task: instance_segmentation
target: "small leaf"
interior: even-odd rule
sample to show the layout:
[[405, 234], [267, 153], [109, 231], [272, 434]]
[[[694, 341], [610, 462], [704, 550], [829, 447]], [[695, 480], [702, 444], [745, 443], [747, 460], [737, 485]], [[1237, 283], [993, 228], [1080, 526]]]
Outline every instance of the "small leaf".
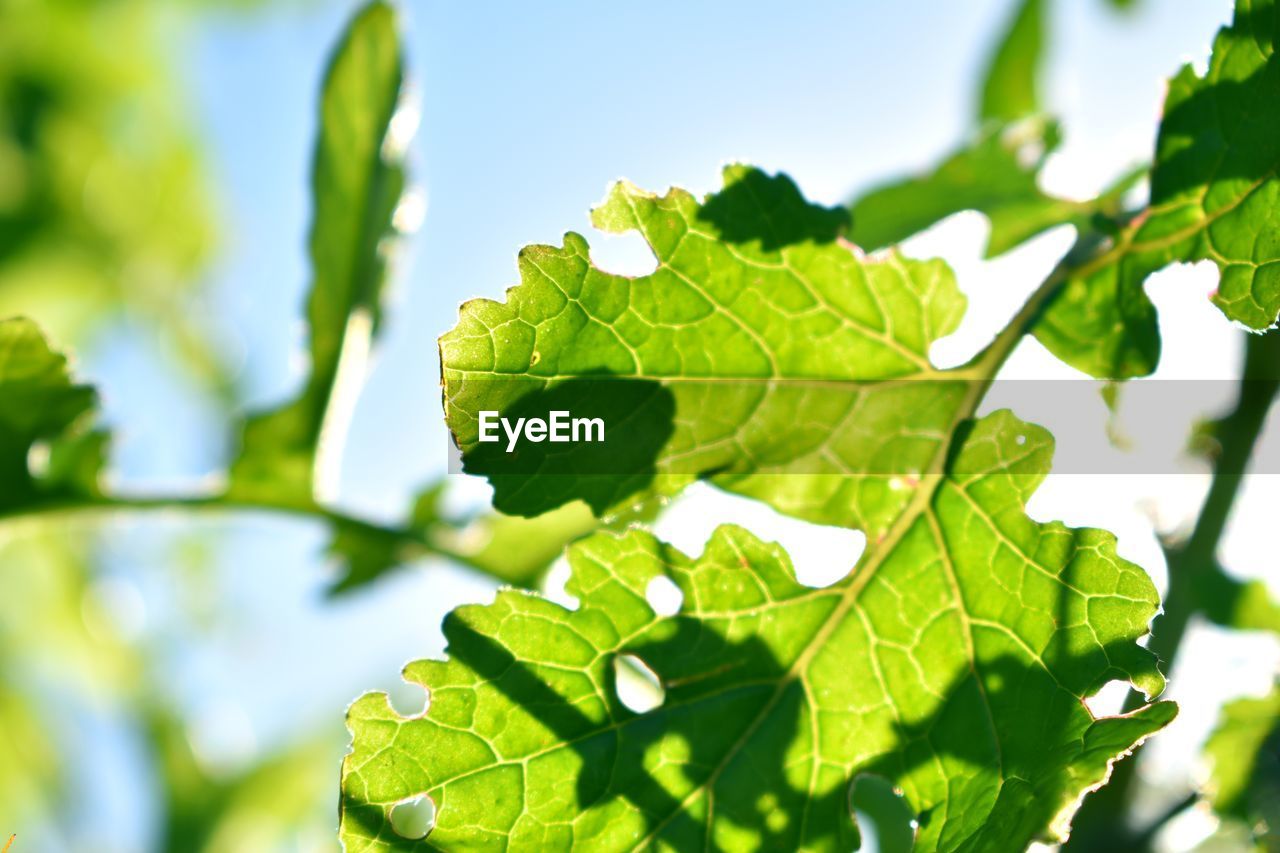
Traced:
[[[335, 595], [355, 591], [408, 561], [444, 554], [454, 562], [511, 585], [533, 589], [570, 543], [602, 527], [586, 505], [577, 502], [530, 519], [491, 512], [461, 518], [446, 514], [441, 506], [445, 485], [443, 478], [424, 489], [417, 498], [409, 519], [402, 525], [390, 529], [342, 518], [331, 523], [333, 531], [327, 550], [338, 566], [338, 577], [328, 592]], [[637, 516], [628, 515], [624, 521], [636, 520]]]
[[401, 94], [403, 71], [394, 10], [384, 2], [372, 2], [353, 19], [331, 61], [320, 101], [320, 129], [313, 158], [312, 185], [314, 210], [309, 243], [313, 279], [307, 303], [311, 369], [299, 396], [283, 407], [251, 417], [245, 427], [242, 451], [232, 466], [231, 493], [240, 497], [266, 493], [278, 502], [284, 500], [306, 507], [314, 498], [316, 459], [329, 418], [346, 416], [333, 408], [336, 400], [353, 396], [363, 377], [343, 375], [340, 367], [358, 370], [380, 321], [388, 240], [395, 236], [394, 214], [404, 188], [402, 140], [388, 138]]
[[343, 519], [332, 523], [332, 534], [326, 552], [338, 565], [338, 576], [328, 592], [335, 595], [347, 592], [370, 583], [385, 573], [410, 560], [422, 553], [401, 532]]
[[[824, 589], [801, 586], [782, 550], [732, 526], [719, 529], [695, 561], [644, 533], [598, 534], [570, 549], [575, 612], [528, 593], [502, 591], [493, 605], [458, 609], [445, 622], [449, 659], [409, 664], [405, 678], [429, 689], [429, 706], [421, 717], [401, 718], [380, 693], [357, 700], [347, 718], [355, 743], [344, 764], [341, 834], [349, 849], [697, 849], [849, 849], [857, 844], [849, 787], [862, 772], [882, 776], [900, 789], [919, 822], [916, 849], [1022, 849], [1036, 837], [1062, 838], [1082, 795], [1105, 780], [1112, 762], [1173, 719], [1172, 703], [1150, 704], [1124, 716], [1094, 718], [1082, 700], [1111, 680], [1124, 678], [1152, 696], [1164, 687], [1153, 657], [1137, 644], [1159, 605], [1145, 572], [1116, 555], [1111, 534], [1031, 521], [1024, 504], [1050, 467], [1051, 438], [1001, 411], [967, 427], [945, 478], [934, 479], [887, 537], [870, 547], [850, 576]], [[614, 690], [614, 659], [633, 655], [658, 677], [665, 700], [644, 714], [627, 710]], [[435, 827], [420, 845], [398, 838], [389, 820], [395, 804], [425, 795], [435, 805]], [[683, 605], [675, 616], [659, 616], [645, 595], [655, 578], [668, 578], [682, 591]]]
[[1041, 112], [1039, 92], [1045, 33], [1046, 0], [1022, 0], [996, 48], [982, 82], [979, 115], [981, 120], [1007, 122], [1023, 118]]
[[1038, 174], [1046, 156], [1057, 147], [1059, 140], [1057, 125], [1039, 118], [1011, 124], [992, 124], [980, 131], [972, 142], [952, 154], [930, 174], [898, 180], [871, 190], [852, 202], [853, 231], [850, 239], [868, 251], [898, 243], [957, 212], [972, 210], [985, 214], [992, 224], [985, 256], [995, 257], [1050, 228], [1066, 223], [1081, 224], [1094, 214], [1094, 207], [1049, 196], [1038, 187]]
[[569, 544], [599, 529], [601, 525], [586, 505], [579, 502], [569, 504], [533, 518], [524, 518], [491, 512], [437, 534], [470, 566], [514, 586], [532, 588], [544, 577], [549, 566], [562, 555]]

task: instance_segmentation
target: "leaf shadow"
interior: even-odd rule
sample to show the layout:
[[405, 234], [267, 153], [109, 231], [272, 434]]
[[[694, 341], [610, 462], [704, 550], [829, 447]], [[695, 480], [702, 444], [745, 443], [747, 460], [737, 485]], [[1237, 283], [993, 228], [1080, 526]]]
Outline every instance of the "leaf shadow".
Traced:
[[832, 242], [846, 232], [850, 224], [850, 213], [843, 207], [829, 208], [809, 203], [792, 180], [784, 174], [768, 175], [758, 168], [741, 168], [741, 174], [733, 182], [726, 181], [725, 188], [710, 196], [698, 210], [697, 219], [713, 226], [723, 241], [738, 244], [758, 241], [762, 251], [773, 252], [792, 245], [809, 242], [821, 244]]
[[[609, 806], [619, 800], [642, 817], [647, 835], [638, 846], [659, 840], [674, 849], [723, 849], [723, 832], [755, 839], [759, 849], [853, 848], [859, 842], [850, 795], [859, 778], [874, 774], [898, 786], [917, 784], [929, 765], [996, 768], [1002, 781], [996, 793], [976, 799], [984, 813], [969, 819], [947, 812], [945, 820], [958, 819], [961, 829], [932, 825], [945, 817], [935, 809], [918, 814], [916, 825], [897, 827], [901, 832], [971, 833], [953, 841], [980, 848], [1038, 834], [1079, 782], [1069, 766], [1091, 735], [1092, 721], [1080, 716], [1081, 699], [1115, 678], [1126, 679], [1145, 652], [1129, 641], [1082, 647], [1066, 593], [1056, 602], [1058, 629], [1040, 658], [988, 649], [974, 667], [956, 673], [925, 715], [895, 722], [889, 751], [851, 767], [830, 764], [813, 769], [797, 756], [814, 747], [813, 709], [807, 686], [777, 657], [758, 631], [732, 637], [700, 618], [683, 613], [660, 621], [615, 653], [636, 655], [656, 674], [665, 693], [662, 704], [648, 713], [631, 712], [618, 700], [613, 666], [603, 667], [606, 718], [593, 717], [554, 688], [536, 668], [458, 617], [448, 618], [445, 629], [451, 655], [530, 716], [576, 754], [575, 807], [580, 816], [595, 811], [606, 821], [619, 817]], [[346, 809], [372, 837], [384, 827], [379, 807], [350, 798]], [[1074, 531], [1070, 548], [1083, 547], [1089, 531]], [[1069, 563], [1062, 579], [1072, 585], [1078, 568]], [[974, 808], [975, 798], [958, 795], [958, 802]], [[946, 783], [964, 786], [963, 773]]]
[[[1157, 204], [1189, 193], [1201, 204], [1205, 183], [1241, 180], [1256, 183], [1275, 173], [1280, 155], [1275, 142], [1276, 137], [1272, 112], [1263, 106], [1280, 99], [1280, 61], [1273, 55], [1243, 80], [1220, 80], [1210, 85], [1201, 84], [1192, 94], [1169, 107], [1162, 118], [1158, 149], [1175, 149], [1159, 163], [1152, 176], [1152, 201]], [[1268, 9], [1273, 21], [1262, 20], [1260, 11], [1237, 9], [1235, 28], [1251, 33], [1267, 29], [1280, 30], [1280, 10]], [[1228, 117], [1232, 120], [1231, 126], [1223, 126]]]
[[524, 383], [533, 386], [499, 414], [514, 427], [520, 418], [549, 420], [553, 411], [573, 419], [600, 420], [599, 440], [586, 440], [589, 433], [595, 439], [594, 428], [585, 424], [576, 434], [579, 439], [561, 442], [520, 438], [512, 449], [504, 427], [496, 429], [497, 441], [477, 443], [461, 456], [464, 472], [487, 477], [494, 489], [493, 506], [502, 512], [525, 517], [536, 516], [579, 498], [587, 503], [598, 517], [625, 499], [641, 493], [655, 480], [658, 457], [674, 432], [675, 400], [671, 391], [656, 381], [600, 374], [570, 378], [545, 388], [526, 377], [480, 381]]

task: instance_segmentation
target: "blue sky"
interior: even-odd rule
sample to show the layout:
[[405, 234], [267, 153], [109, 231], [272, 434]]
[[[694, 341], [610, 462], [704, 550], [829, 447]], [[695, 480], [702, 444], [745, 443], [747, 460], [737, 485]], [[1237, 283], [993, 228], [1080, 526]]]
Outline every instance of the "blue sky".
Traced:
[[[651, 2], [643, 4], [403, 4], [411, 77], [423, 114], [413, 153], [413, 176], [428, 198], [427, 220], [406, 248], [378, 363], [353, 424], [342, 498], [384, 513], [397, 511], [415, 484], [443, 466], [444, 439], [437, 408], [435, 337], [454, 323], [458, 302], [476, 295], [496, 296], [515, 281], [514, 253], [527, 242], [558, 242], [565, 230], [589, 231], [586, 213], [619, 176], [654, 190], [674, 184], [701, 191], [714, 189], [723, 163], [738, 159], [791, 174], [811, 197], [834, 204], [856, 188], [930, 164], [962, 138], [970, 126], [976, 75], [1010, 5], [1004, 0], [941, 4], [928, 0], [781, 4]], [[291, 6], [249, 17], [215, 18], [193, 35], [189, 74], [194, 114], [208, 132], [226, 220], [226, 249], [213, 281], [230, 332], [245, 352], [252, 401], [267, 403], [289, 393], [301, 373], [299, 310], [308, 278], [303, 245], [308, 219], [307, 181], [317, 88], [326, 55], [353, 4], [330, 3], [308, 12]], [[1137, 14], [1116, 15], [1101, 2], [1055, 3], [1056, 39], [1047, 97], [1067, 127], [1066, 159], [1077, 193], [1103, 183], [1149, 151], [1165, 77], [1184, 61], [1207, 55], [1208, 35], [1230, 14], [1228, 2], [1147, 2]], [[637, 250], [625, 240], [592, 235], [600, 257], [632, 258]]]

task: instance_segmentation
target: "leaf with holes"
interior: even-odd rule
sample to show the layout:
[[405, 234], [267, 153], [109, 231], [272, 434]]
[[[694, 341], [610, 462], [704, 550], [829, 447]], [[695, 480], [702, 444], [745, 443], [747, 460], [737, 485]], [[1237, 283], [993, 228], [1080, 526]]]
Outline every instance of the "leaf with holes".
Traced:
[[[957, 326], [965, 304], [949, 269], [940, 261], [915, 262], [894, 254], [868, 261], [841, 241], [845, 212], [807, 204], [789, 179], [736, 165], [725, 170], [725, 188], [701, 203], [680, 189], [658, 197], [619, 183], [592, 217], [607, 232], [639, 231], [656, 254], [658, 270], [639, 279], [610, 274], [592, 265], [584, 238], [569, 233], [563, 247], [531, 246], [520, 252], [521, 280], [503, 303], [477, 299], [464, 305], [458, 325], [441, 339], [446, 415], [468, 472], [488, 475], [495, 488], [494, 506], [510, 514], [535, 515], [575, 499], [585, 500], [597, 514], [608, 516], [655, 493], [669, 494], [700, 477], [813, 521], [863, 528], [873, 537], [887, 528], [907, 500], [902, 483], [929, 470], [975, 387], [982, 367], [940, 372], [927, 359], [930, 344]], [[539, 444], [481, 443], [483, 413], [545, 419], [557, 410], [602, 420], [603, 443]]]
[[[341, 834], [349, 850], [449, 849], [849, 849], [859, 838], [850, 810], [850, 787], [860, 774], [882, 775], [903, 791], [918, 820], [917, 849], [1020, 849], [1036, 837], [1061, 838], [1082, 795], [1105, 780], [1111, 763], [1173, 718], [1174, 706], [1163, 701], [1119, 717], [1093, 717], [1083, 700], [1113, 678], [1130, 681], [1151, 696], [1164, 686], [1153, 657], [1137, 644], [1157, 609], [1157, 595], [1144, 571], [1118, 557], [1110, 533], [1032, 522], [1022, 507], [1051, 465], [1051, 438], [1003, 411], [966, 426], [946, 474], [921, 483], [889, 535], [869, 548], [849, 577], [817, 590], [798, 584], [785, 553], [738, 528], [722, 527], [695, 561], [643, 532], [597, 535], [570, 549], [574, 612], [529, 593], [503, 591], [492, 606], [460, 608], [445, 622], [449, 660], [410, 663], [405, 678], [428, 688], [430, 704], [421, 717], [401, 718], [382, 695], [364, 696], [348, 712], [355, 745], [344, 762]], [[616, 696], [615, 660], [635, 656], [654, 674], [665, 696], [646, 713], [629, 711]], [[424, 802], [434, 805], [434, 829], [416, 846], [395, 828], [396, 804]], [[676, 584], [684, 600], [675, 616], [660, 616], [647, 599], [648, 587], [663, 577]]]
[[1170, 82], [1156, 146], [1150, 203], [1118, 237], [1112, 247], [1073, 273], [1062, 293], [1050, 305], [1034, 333], [1057, 356], [1094, 375], [1121, 378], [1149, 373], [1159, 360], [1159, 342], [1154, 309], [1142, 288], [1148, 276], [1174, 262], [1213, 261], [1222, 276], [1212, 301], [1231, 319], [1258, 331], [1275, 324], [1280, 305], [1280, 182], [1275, 172], [1280, 162], [1280, 59], [1273, 53], [1280, 30], [1280, 11], [1273, 0], [1237, 0], [1233, 25], [1220, 31], [1204, 78], [1187, 65]]

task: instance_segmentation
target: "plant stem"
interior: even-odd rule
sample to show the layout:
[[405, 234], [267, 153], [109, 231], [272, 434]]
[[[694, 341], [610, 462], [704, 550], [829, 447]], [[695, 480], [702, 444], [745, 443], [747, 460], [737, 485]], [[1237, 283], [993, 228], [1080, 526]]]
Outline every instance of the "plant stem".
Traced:
[[[1217, 550], [1268, 413], [1280, 389], [1280, 334], [1247, 335], [1245, 364], [1235, 409], [1219, 422], [1216, 434], [1221, 449], [1213, 461], [1213, 474], [1210, 488], [1192, 532], [1184, 543], [1166, 548], [1169, 578], [1161, 615], [1154, 622], [1149, 648], [1158, 657], [1167, 675], [1172, 669], [1191, 619], [1199, 613], [1201, 604], [1194, 592], [1205, 576], [1218, 570]], [[1138, 749], [1115, 766], [1109, 783], [1087, 799], [1077, 815], [1068, 848], [1089, 851], [1133, 851], [1145, 849], [1167, 817], [1139, 830], [1124, 824], [1135, 786]], [[1125, 702], [1126, 712], [1145, 702], [1141, 694], [1131, 690]]]
[[489, 574], [489, 570], [476, 564], [471, 556], [445, 540], [432, 529], [401, 525], [383, 525], [317, 504], [302, 504], [292, 501], [273, 501], [268, 498], [241, 498], [220, 494], [202, 495], [175, 494], [134, 496], [116, 495], [102, 495], [49, 500], [0, 511], [0, 521], [43, 520], [72, 515], [97, 515], [121, 512], [149, 512], [171, 510], [203, 512], [262, 512], [320, 521], [333, 525], [354, 528], [393, 540], [406, 548], [410, 555], [427, 555], [440, 557]]

